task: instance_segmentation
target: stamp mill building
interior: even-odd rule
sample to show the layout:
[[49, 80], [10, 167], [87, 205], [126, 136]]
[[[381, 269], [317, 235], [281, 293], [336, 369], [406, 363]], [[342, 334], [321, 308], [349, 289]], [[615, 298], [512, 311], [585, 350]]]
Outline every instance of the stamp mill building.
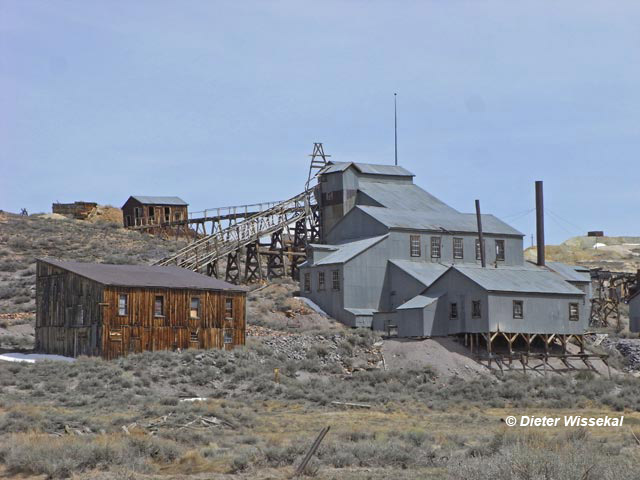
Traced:
[[246, 291], [241, 287], [177, 267], [163, 266], [95, 264], [44, 259], [39, 259], [37, 263], [36, 292], [37, 311], [36, 324], [36, 351], [75, 357], [82, 355], [99, 355], [106, 359], [147, 351], [195, 348], [231, 348], [245, 343], [245, 309]]
[[588, 324], [590, 304], [590, 278], [588, 270], [558, 263], [544, 264], [544, 251], [537, 264], [526, 262], [523, 255], [523, 234], [492, 215], [461, 213], [414, 184], [412, 174], [400, 166], [353, 163], [331, 163], [319, 172], [316, 190], [322, 221], [323, 243], [310, 245], [307, 261], [300, 268], [300, 292], [334, 317], [350, 326], [397, 332], [400, 337], [428, 337], [450, 335], [470, 335], [490, 345], [498, 334], [510, 344], [516, 340], [530, 344], [537, 338], [549, 342], [556, 338], [565, 343], [573, 338], [580, 343]]

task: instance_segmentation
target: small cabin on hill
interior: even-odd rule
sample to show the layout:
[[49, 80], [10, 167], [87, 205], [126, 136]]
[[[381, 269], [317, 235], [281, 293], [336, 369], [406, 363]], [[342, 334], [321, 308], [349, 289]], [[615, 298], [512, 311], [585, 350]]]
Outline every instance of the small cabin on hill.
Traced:
[[188, 219], [188, 204], [180, 198], [175, 196], [131, 196], [122, 207], [124, 227], [131, 227], [153, 225], [160, 225]]
[[94, 212], [97, 207], [97, 203], [93, 202], [76, 201], [76, 202], [68, 204], [58, 203], [57, 202], [52, 204], [52, 213], [64, 215], [71, 218], [82, 219], [88, 218], [91, 213]]
[[245, 343], [245, 316], [246, 290], [220, 280], [173, 266], [123, 265], [96, 264], [44, 259], [38, 259], [36, 283], [36, 349], [41, 352], [76, 357], [80, 355], [94, 355], [109, 359], [143, 351], [222, 348], [229, 349]]

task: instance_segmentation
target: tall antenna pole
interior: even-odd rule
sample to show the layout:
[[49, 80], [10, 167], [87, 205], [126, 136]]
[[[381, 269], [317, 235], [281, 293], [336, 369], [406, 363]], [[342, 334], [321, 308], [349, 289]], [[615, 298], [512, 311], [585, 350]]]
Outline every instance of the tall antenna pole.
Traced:
[[394, 93], [394, 135], [395, 157], [395, 164], [397, 167], [398, 163], [398, 159], [397, 140], [397, 93]]

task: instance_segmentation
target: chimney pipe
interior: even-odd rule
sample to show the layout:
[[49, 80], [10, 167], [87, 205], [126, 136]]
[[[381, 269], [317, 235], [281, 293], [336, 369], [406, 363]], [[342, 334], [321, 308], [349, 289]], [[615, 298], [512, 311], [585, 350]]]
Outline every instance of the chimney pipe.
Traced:
[[543, 181], [535, 181], [536, 203], [536, 220], [537, 242], [537, 266], [545, 266], [545, 246], [544, 223], [544, 210], [543, 187]]
[[486, 266], [486, 262], [484, 245], [483, 236], [482, 223], [481, 219], [480, 200], [475, 200], [476, 211], [478, 232], [478, 237], [480, 248], [481, 264], [484, 269]]

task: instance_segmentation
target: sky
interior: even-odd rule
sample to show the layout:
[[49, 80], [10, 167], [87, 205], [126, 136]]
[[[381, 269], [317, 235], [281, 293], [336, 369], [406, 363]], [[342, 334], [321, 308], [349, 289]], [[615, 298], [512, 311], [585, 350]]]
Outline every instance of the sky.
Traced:
[[607, 235], [640, 235], [640, 2], [634, 1], [358, 1], [324, 1], [0, 0], [0, 209], [16, 212], [25, 207], [30, 213], [50, 211], [52, 202], [93, 201], [120, 207], [130, 195], [176, 195], [185, 199], [193, 210], [290, 198], [304, 189], [313, 142], [322, 142], [332, 160], [383, 163], [394, 162], [393, 93], [398, 95], [398, 163], [416, 174], [414, 182], [460, 211], [474, 212], [474, 199], [480, 199], [483, 211], [503, 218], [526, 235], [525, 245], [535, 231], [534, 180], [544, 180], [547, 243], [557, 243], [590, 230], [604, 230]]

